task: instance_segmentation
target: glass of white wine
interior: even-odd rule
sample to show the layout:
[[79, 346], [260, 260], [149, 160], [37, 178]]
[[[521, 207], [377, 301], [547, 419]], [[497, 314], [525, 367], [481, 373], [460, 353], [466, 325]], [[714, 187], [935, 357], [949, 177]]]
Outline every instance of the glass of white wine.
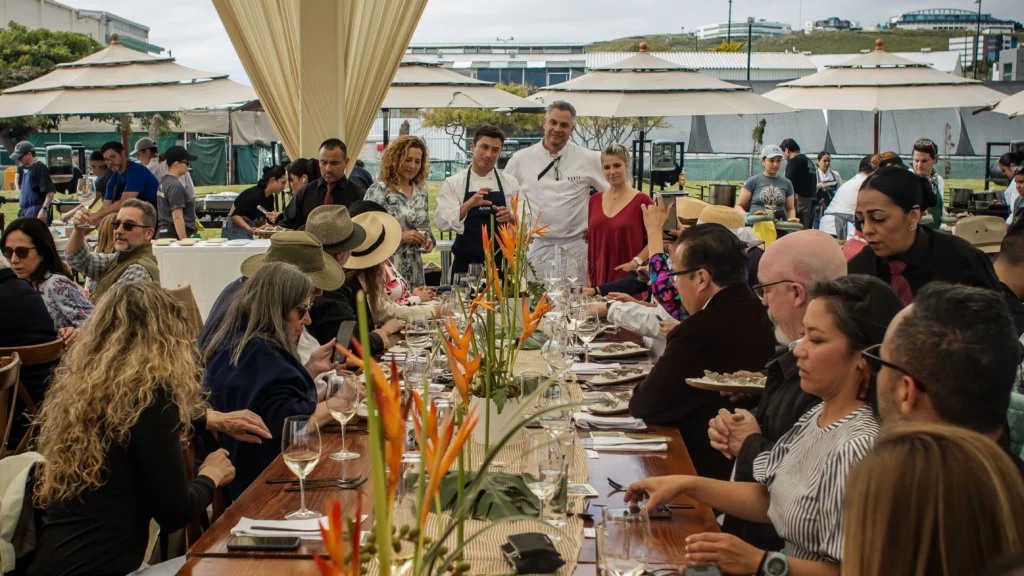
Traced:
[[314, 469], [320, 458], [321, 452], [321, 438], [318, 424], [315, 418], [311, 416], [291, 416], [286, 418], [283, 425], [282, 440], [282, 454], [285, 463], [290, 470], [297, 475], [300, 481], [300, 509], [290, 513], [284, 517], [289, 520], [318, 518], [322, 516], [320, 512], [307, 509], [305, 505], [304, 492], [304, 481], [307, 475]]
[[651, 540], [651, 532], [648, 512], [643, 508], [618, 508], [604, 507], [602, 511], [602, 521], [596, 528], [598, 551], [598, 566], [608, 576], [640, 576], [645, 570], [650, 556]]
[[587, 306], [584, 306], [579, 309], [577, 317], [576, 334], [584, 344], [584, 362], [589, 364], [589, 344], [597, 335], [600, 329], [600, 323], [598, 317], [589, 310]]
[[431, 347], [431, 332], [426, 320], [411, 320], [406, 323], [405, 332], [405, 338], [409, 347], [415, 350], [423, 350]]
[[353, 373], [342, 371], [328, 378], [325, 402], [332, 417], [341, 425], [341, 450], [330, 455], [331, 459], [341, 461], [355, 459], [361, 455], [347, 449], [345, 439], [346, 424], [354, 417], [360, 400], [360, 390]]

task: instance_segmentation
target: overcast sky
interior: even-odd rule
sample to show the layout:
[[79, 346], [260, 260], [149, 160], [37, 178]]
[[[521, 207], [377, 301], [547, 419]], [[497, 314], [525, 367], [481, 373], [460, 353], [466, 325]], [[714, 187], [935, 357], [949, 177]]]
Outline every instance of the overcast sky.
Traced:
[[[703, 24], [727, 21], [728, 0], [429, 0], [412, 42], [447, 42], [494, 41], [498, 38], [532, 42], [590, 42], [643, 34], [688, 32]], [[172, 0], [173, 11], [165, 0], [62, 0], [65, 4], [84, 9], [104, 10], [150, 27], [150, 42], [171, 51], [179, 63], [202, 70], [226, 73], [239, 82], [250, 83], [210, 0]], [[969, 0], [734, 0], [732, 21], [745, 21], [748, 16], [786, 22], [797, 28], [804, 21], [832, 16], [859, 21], [864, 25], [876, 25], [901, 12], [937, 7], [976, 10], [977, 4]], [[1000, 18], [1023, 20], [1022, 0], [984, 0], [983, 11]]]

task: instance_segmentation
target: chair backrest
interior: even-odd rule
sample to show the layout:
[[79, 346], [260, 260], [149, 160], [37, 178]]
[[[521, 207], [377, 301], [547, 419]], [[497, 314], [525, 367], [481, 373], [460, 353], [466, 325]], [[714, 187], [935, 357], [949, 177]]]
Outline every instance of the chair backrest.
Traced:
[[170, 294], [179, 302], [185, 306], [193, 333], [193, 339], [197, 339], [202, 331], [204, 324], [201, 313], [189, 283], [182, 283], [178, 287], [167, 289]]
[[63, 340], [59, 338], [57, 340], [46, 343], [34, 345], [15, 347], [0, 347], [0, 357], [5, 356], [10, 356], [17, 353], [21, 360], [22, 366], [34, 366], [59, 361], [64, 353], [65, 347]]
[[0, 443], [0, 452], [6, 447], [14, 417], [15, 398], [13, 392], [19, 380], [21, 363], [20, 356], [16, 352], [11, 355], [0, 357], [0, 427], [3, 431], [2, 443]]

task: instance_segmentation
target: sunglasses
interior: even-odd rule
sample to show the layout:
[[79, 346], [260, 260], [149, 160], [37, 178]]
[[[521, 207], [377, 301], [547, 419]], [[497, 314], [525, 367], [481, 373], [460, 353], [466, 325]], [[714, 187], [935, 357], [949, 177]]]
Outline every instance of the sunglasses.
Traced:
[[34, 247], [27, 247], [23, 246], [11, 248], [12, 247], [3, 246], [2, 251], [5, 258], [10, 259], [12, 255], [16, 255], [18, 259], [26, 259], [31, 251], [37, 249]]
[[795, 283], [794, 281], [786, 280], [782, 280], [774, 282], [763, 284], [757, 284], [751, 288], [760, 300], [764, 300], [766, 292], [765, 288], [784, 283]]
[[883, 367], [887, 367], [903, 374], [913, 379], [916, 387], [923, 392], [927, 392], [926, 388], [922, 380], [896, 364], [883, 360], [880, 355], [881, 343], [867, 348], [861, 352], [862, 357], [867, 361], [869, 369], [873, 375], [877, 376]]
[[311, 308], [311, 305], [298, 306], [300, 307], [295, 308], [295, 311], [299, 313], [300, 318], [304, 318], [309, 312]]
[[128, 221], [121, 221], [116, 219], [111, 222], [112, 230], [116, 231], [119, 228], [123, 228], [127, 232], [132, 232], [136, 227], [143, 228], [150, 228], [141, 224], [135, 223]]

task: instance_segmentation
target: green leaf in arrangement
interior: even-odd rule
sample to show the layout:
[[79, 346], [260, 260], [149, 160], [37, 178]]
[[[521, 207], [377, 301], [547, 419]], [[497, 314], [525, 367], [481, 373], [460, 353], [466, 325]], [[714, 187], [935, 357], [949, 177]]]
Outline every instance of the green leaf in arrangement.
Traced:
[[507, 391], [503, 388], [492, 390], [491, 397], [492, 402], [494, 402], [497, 414], [500, 414], [503, 410], [508, 400]]
[[[473, 519], [498, 520], [503, 518], [522, 515], [534, 516], [538, 514], [539, 501], [528, 488], [520, 475], [504, 473], [486, 473], [486, 487], [481, 492], [473, 506]], [[457, 488], [457, 473], [448, 473], [442, 481], [439, 493], [442, 505], [446, 508], [454, 505]], [[476, 473], [466, 473], [463, 481], [468, 486], [476, 478]], [[565, 500], [556, 495], [554, 501]]]

